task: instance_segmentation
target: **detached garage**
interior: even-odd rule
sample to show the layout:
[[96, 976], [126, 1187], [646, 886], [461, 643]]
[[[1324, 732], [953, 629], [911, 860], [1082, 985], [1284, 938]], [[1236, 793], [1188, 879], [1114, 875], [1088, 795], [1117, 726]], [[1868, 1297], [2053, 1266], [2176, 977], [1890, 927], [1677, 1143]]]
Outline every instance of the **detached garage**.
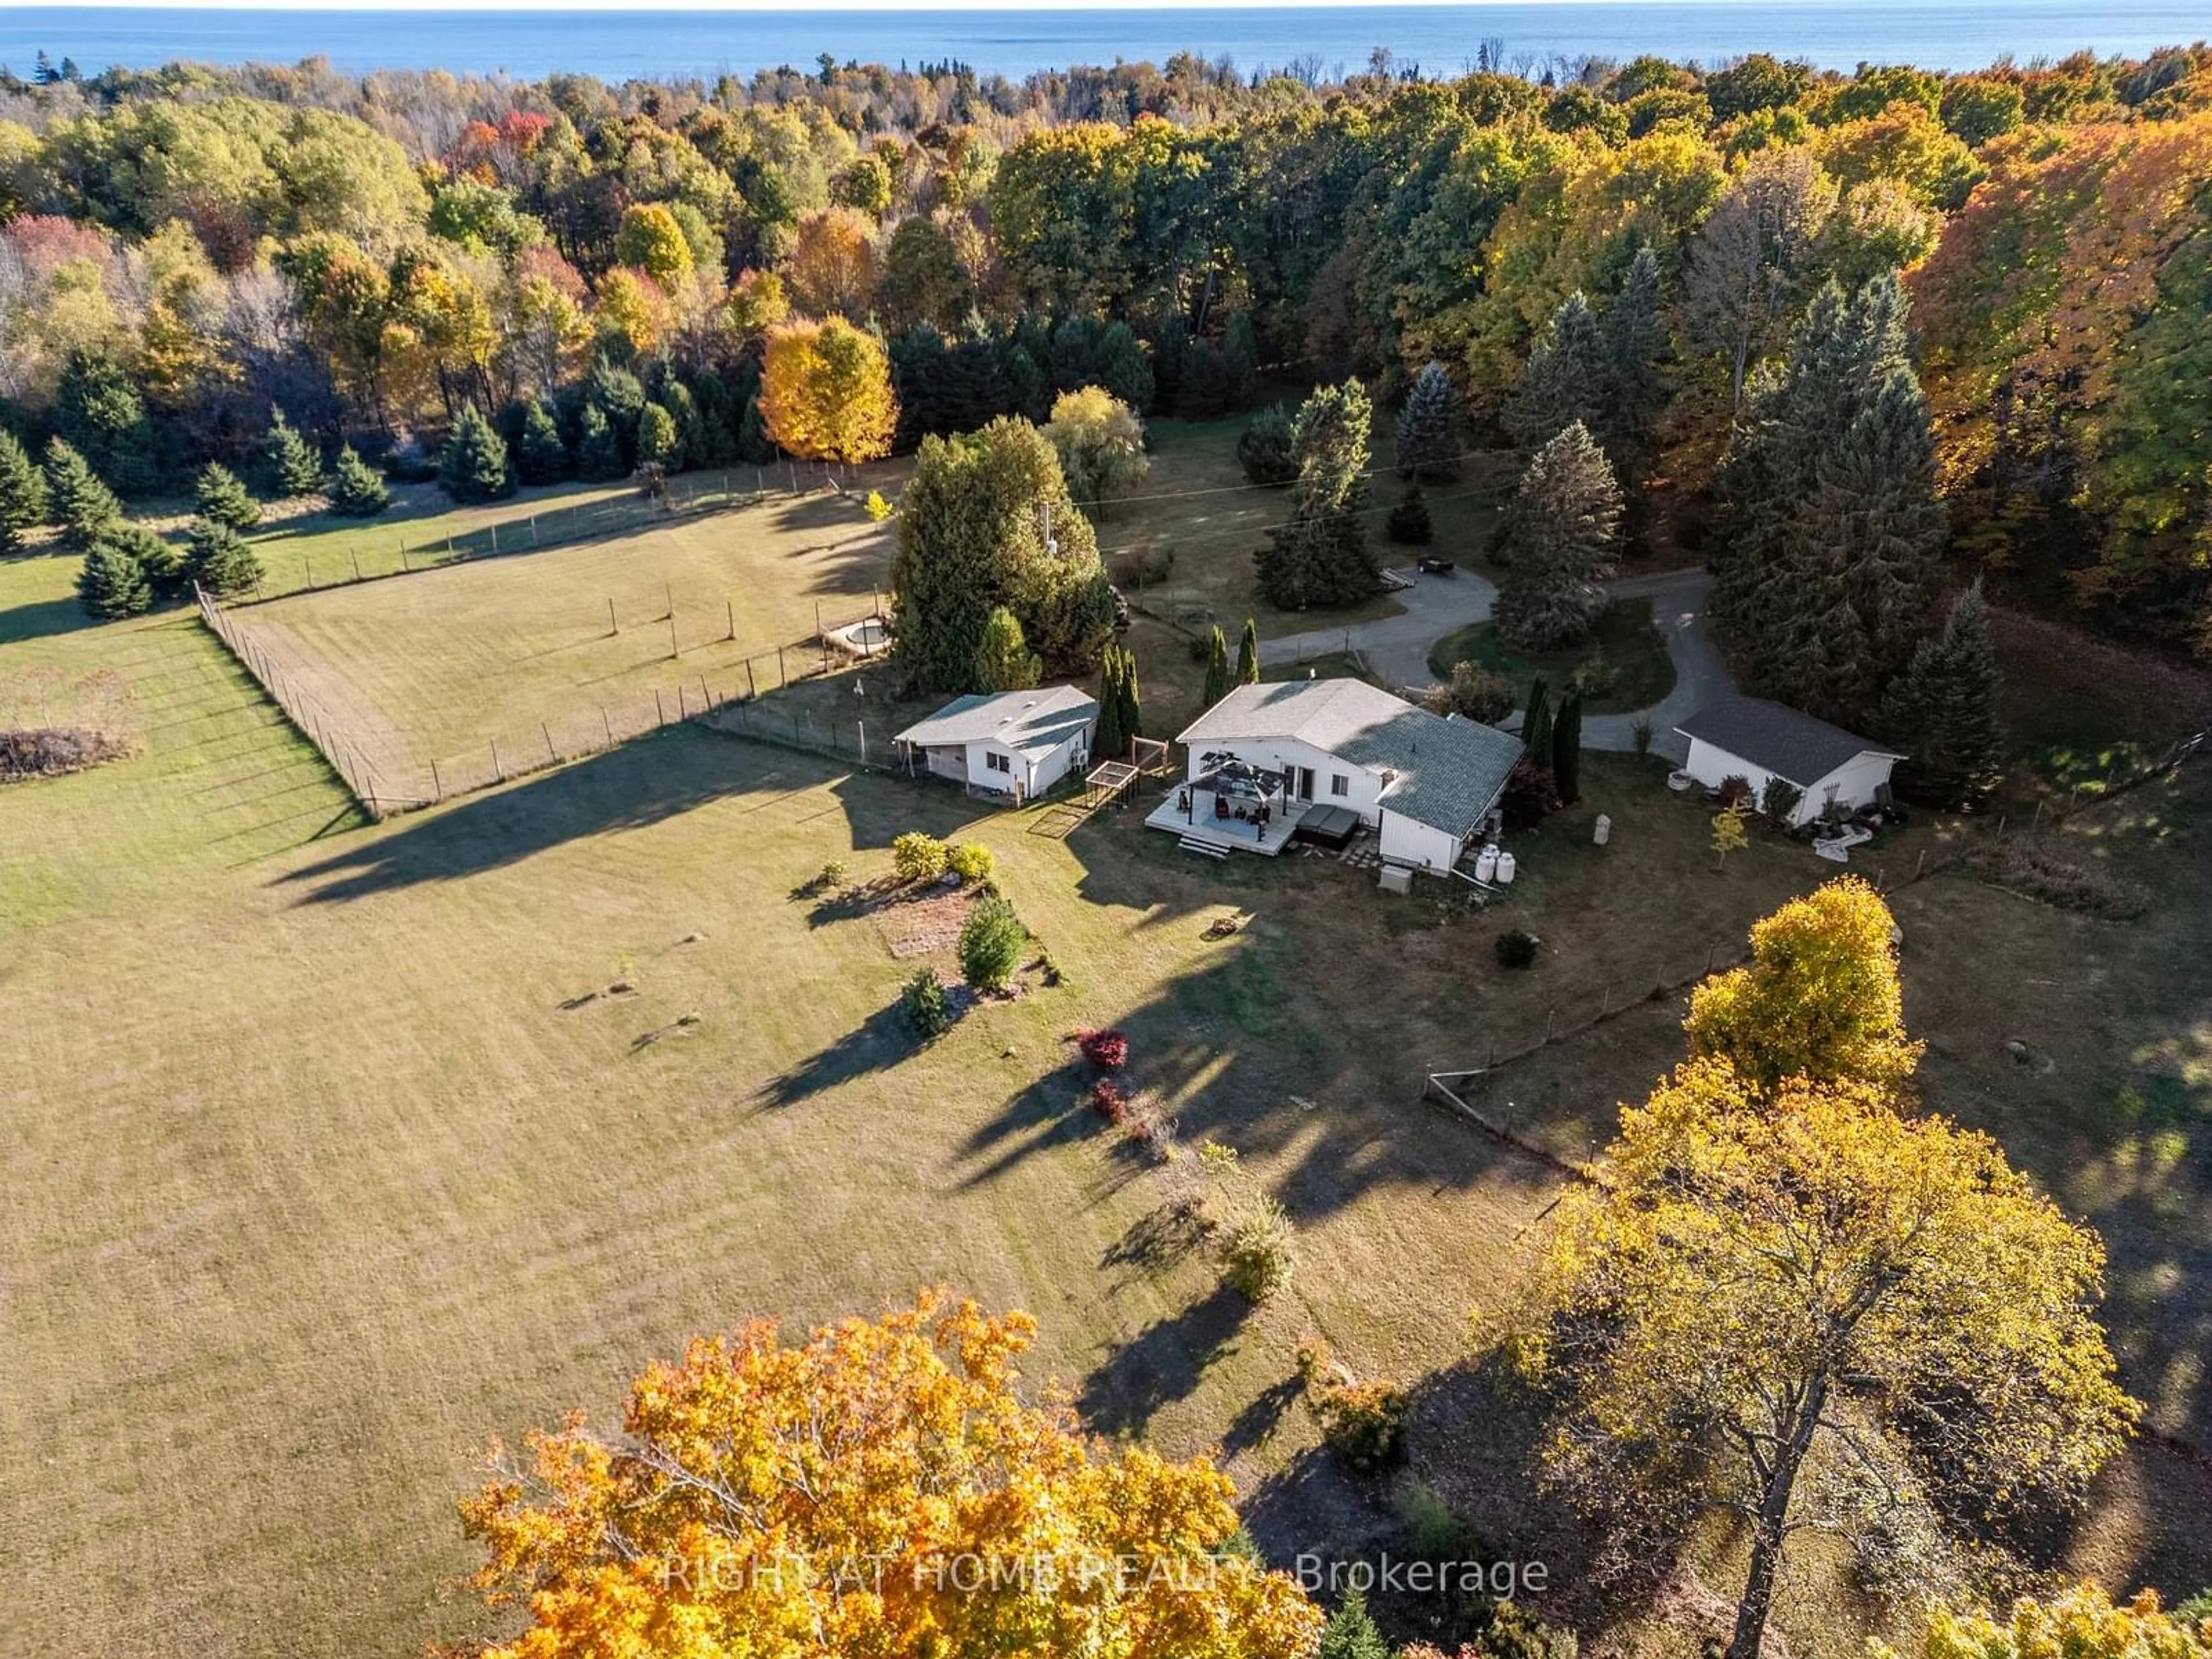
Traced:
[[1798, 710], [1771, 701], [1737, 696], [1708, 704], [1674, 728], [1690, 741], [1684, 771], [1709, 787], [1718, 788], [1731, 776], [1745, 779], [1757, 800], [1771, 778], [1779, 777], [1802, 792], [1790, 820], [1793, 828], [1867, 807], [1889, 805], [1891, 770], [1904, 757]]
[[982, 792], [1027, 800], [1047, 790], [1069, 773], [1086, 767], [1099, 711], [1097, 699], [1073, 687], [1064, 685], [1018, 692], [969, 695], [957, 698], [933, 715], [896, 734], [896, 742], [910, 752], [920, 752], [929, 771]]

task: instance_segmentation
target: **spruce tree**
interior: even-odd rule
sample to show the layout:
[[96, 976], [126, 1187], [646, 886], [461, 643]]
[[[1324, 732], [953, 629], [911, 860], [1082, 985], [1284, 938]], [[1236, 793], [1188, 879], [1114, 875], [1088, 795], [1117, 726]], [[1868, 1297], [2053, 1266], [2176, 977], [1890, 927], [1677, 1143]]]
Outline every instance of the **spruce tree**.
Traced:
[[1600, 584], [1613, 574], [1622, 507], [1621, 493], [1607, 458], [1578, 421], [1550, 439], [1530, 462], [1506, 517], [1506, 532], [1515, 552], [1504, 574], [1493, 614], [1498, 638], [1516, 649], [1545, 652], [1584, 639], [1606, 601]]
[[680, 464], [682, 447], [678, 424], [672, 414], [658, 401], [646, 404], [638, 423], [637, 457], [639, 466], [659, 465], [667, 471], [674, 471]]
[[47, 521], [52, 501], [44, 474], [13, 434], [0, 427], [0, 555], [15, 554], [25, 547], [27, 532]]
[[204, 520], [225, 526], [234, 531], [244, 531], [259, 523], [262, 509], [237, 476], [218, 463], [210, 463], [202, 471], [196, 484], [196, 497], [198, 516]]
[[185, 570], [191, 582], [220, 597], [252, 591], [258, 585], [263, 573], [258, 556], [235, 528], [223, 522], [202, 520], [191, 531]]
[[1548, 768], [1553, 734], [1553, 719], [1550, 703], [1548, 682], [1540, 675], [1532, 683], [1520, 733], [1530, 764]]
[[1007, 404], [1012, 411], [1039, 423], [1047, 419], [1054, 393], [1048, 374], [1030, 352], [1017, 340], [1007, 344], [1003, 356], [1003, 377], [1006, 388]]
[[1353, 1588], [1324, 1626], [1320, 1638], [1317, 1659], [1391, 1659], [1390, 1651], [1367, 1609], [1364, 1594]]
[[625, 477], [634, 464], [636, 428], [647, 400], [643, 385], [634, 373], [602, 357], [595, 362], [586, 385], [586, 401], [604, 416], [620, 449], [621, 466], [611, 477]]
[[118, 522], [102, 536], [102, 543], [120, 550], [134, 560], [149, 585], [155, 604], [173, 603], [189, 596], [191, 585], [185, 554], [148, 526], [127, 521]]
[[390, 491], [384, 479], [349, 446], [342, 447], [336, 463], [331, 492], [332, 511], [344, 516], [364, 519], [378, 515], [390, 504]]
[[1293, 451], [1291, 418], [1279, 404], [1268, 406], [1254, 416], [1238, 441], [1237, 457], [1249, 483], [1271, 486], [1291, 483], [1297, 476], [1297, 463]]
[[1603, 336], [1584, 296], [1577, 290], [1560, 304], [1524, 366], [1519, 384], [1500, 414], [1507, 431], [1525, 448], [1538, 448], [1570, 425], [1580, 423], [1595, 431], [1602, 424], [1607, 410], [1609, 377]]
[[776, 447], [769, 433], [757, 397], [754, 396], [744, 400], [738, 426], [738, 449], [739, 459], [757, 466], [763, 466], [776, 459]]
[[553, 412], [542, 398], [532, 398], [523, 409], [517, 455], [518, 471], [522, 483], [536, 485], [555, 483], [568, 477], [571, 461]]
[[1094, 741], [1097, 757], [1109, 760], [1119, 760], [1127, 748], [1127, 737], [1121, 720], [1122, 702], [1120, 685], [1122, 656], [1120, 647], [1109, 647], [1102, 658], [1100, 690], [1098, 696], [1099, 710]]
[[1230, 687], [1230, 670], [1225, 638], [1218, 623], [1212, 628], [1208, 646], [1207, 663], [1202, 693], [1202, 707], [1211, 708], [1225, 696]]
[[[585, 480], [604, 482], [624, 477], [628, 471], [619, 441], [607, 416], [597, 404], [586, 403], [581, 417], [579, 451], [579, 473]], [[748, 415], [756, 415], [755, 405], [748, 404]]]
[[1247, 617], [1240, 640], [1235, 678], [1237, 684], [1257, 684], [1261, 678], [1261, 657], [1255, 621]]
[[1291, 488], [1286, 523], [1271, 533], [1269, 544], [1255, 554], [1259, 586], [1272, 604], [1286, 610], [1354, 604], [1379, 590], [1380, 572], [1367, 538], [1369, 443], [1371, 410], [1365, 390], [1356, 379], [1316, 390], [1301, 407], [1292, 425], [1291, 443], [1298, 472]]
[[515, 486], [505, 443], [491, 423], [473, 404], [465, 404], [440, 455], [439, 483], [454, 501], [466, 503], [483, 502], [511, 495]]
[[1012, 611], [1003, 605], [994, 608], [987, 620], [973, 678], [978, 689], [990, 693], [1034, 689], [1042, 677], [1042, 663], [1029, 649], [1019, 621]]
[[122, 520], [121, 504], [83, 456], [64, 440], [58, 436], [50, 441], [46, 455], [46, 478], [52, 512], [61, 526], [67, 545], [88, 553], [97, 541]]
[[1418, 484], [1410, 484], [1389, 513], [1386, 523], [1386, 533], [1392, 542], [1402, 544], [1419, 545], [1429, 544], [1434, 537], [1433, 525], [1424, 494]]
[[1993, 790], [2002, 772], [2002, 739], [1996, 708], [2000, 688], [1999, 667], [1985, 600], [1978, 581], [1954, 599], [1941, 630], [1923, 641], [1892, 701], [1889, 728], [1909, 753], [1898, 769], [1899, 791], [1934, 805], [1952, 807], [1976, 805]]
[[1208, 340], [1192, 341], [1183, 352], [1176, 411], [1180, 419], [1201, 422], [1217, 420], [1226, 415], [1235, 398], [1233, 369], [1223, 349]]
[[1638, 249], [1621, 291], [1606, 314], [1603, 331], [1607, 372], [1607, 402], [1598, 434], [1625, 485], [1638, 485], [1648, 475], [1657, 456], [1659, 422], [1667, 405], [1668, 392], [1664, 365], [1668, 337], [1662, 313], [1658, 262], [1649, 244]]
[[1440, 362], [1431, 361], [1416, 374], [1395, 427], [1395, 462], [1401, 477], [1418, 481], [1441, 482], [1457, 477], [1460, 445], [1456, 412], [1456, 396], [1448, 372]]
[[1579, 687], [1570, 687], [1553, 721], [1548, 761], [1560, 802], [1571, 805], [1578, 799], [1579, 764], [1582, 750], [1583, 693]]
[[320, 456], [313, 446], [292, 427], [281, 408], [275, 408], [260, 450], [265, 490], [274, 497], [281, 499], [314, 494], [323, 489], [325, 482]]
[[1240, 404], [1249, 401], [1257, 389], [1259, 382], [1259, 350], [1256, 334], [1249, 313], [1240, 312], [1231, 317], [1224, 327], [1221, 349], [1230, 374], [1230, 388], [1231, 401]]
[[1116, 322], [1107, 328], [1100, 340], [1100, 371], [1095, 381], [1141, 416], [1151, 411], [1156, 388], [1148, 354], [1129, 325]]
[[143, 614], [152, 607], [154, 592], [136, 554], [119, 539], [104, 537], [95, 541], [86, 553], [76, 582], [79, 597], [88, 612], [95, 618], [110, 619]]
[[135, 496], [151, 492], [160, 482], [152, 425], [135, 382], [124, 365], [103, 350], [80, 347], [70, 354], [59, 386], [57, 420], [60, 435], [69, 441], [119, 495]]

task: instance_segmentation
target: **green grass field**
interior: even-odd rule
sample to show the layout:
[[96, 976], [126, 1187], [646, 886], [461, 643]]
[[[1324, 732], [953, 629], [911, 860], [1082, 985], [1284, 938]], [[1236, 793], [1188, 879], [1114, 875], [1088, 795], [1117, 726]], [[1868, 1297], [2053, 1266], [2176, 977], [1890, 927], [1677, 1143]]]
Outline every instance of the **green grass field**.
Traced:
[[1514, 686], [1516, 702], [1525, 703], [1531, 684], [1539, 676], [1547, 679], [1558, 697], [1571, 684], [1585, 684], [1588, 708], [1593, 713], [1630, 712], [1656, 705], [1674, 689], [1674, 672], [1648, 599], [1613, 601], [1600, 613], [1588, 642], [1550, 653], [1512, 652], [1498, 639], [1494, 624], [1486, 621], [1454, 631], [1437, 641], [1429, 653], [1429, 668], [1442, 680], [1464, 660], [1509, 679]]
[[[131, 757], [74, 777], [0, 787], [0, 933], [10, 1006], [0, 1040], [14, 1155], [0, 1175], [0, 1245], [14, 1270], [0, 1316], [0, 1556], [18, 1566], [9, 1658], [84, 1630], [106, 1655], [397, 1655], [484, 1627], [449, 1579], [469, 1565], [453, 1515], [480, 1448], [580, 1404], [603, 1417], [645, 1360], [761, 1312], [800, 1322], [882, 1307], [936, 1279], [1038, 1315], [1037, 1378], [1064, 1382], [1093, 1425], [1181, 1452], [1221, 1447], [1263, 1545], [1282, 1555], [1387, 1527], [1388, 1492], [1340, 1473], [1295, 1395], [1295, 1348], [1318, 1331], [1355, 1367], [1419, 1382], [1414, 1467], [1476, 1518], [1487, 1548], [1526, 1557], [1557, 1528], [1499, 1460], [1508, 1433], [1462, 1389], [1469, 1312], [1504, 1298], [1558, 1171], [1419, 1100], [1423, 1075], [1570, 1033], [1490, 1079], [1482, 1103], [1558, 1157], [1584, 1157], [1680, 1048], [1674, 983], [1832, 867], [1765, 836], [1713, 870], [1707, 813], [1628, 757], [1589, 756], [1581, 803], [1516, 842], [1522, 879], [1489, 909], [1438, 882], [1395, 899], [1333, 860], [1194, 860], [1127, 812], [982, 811], [957, 794], [696, 729], [675, 730], [380, 826], [364, 825], [325, 767], [189, 617], [87, 628], [70, 599], [73, 560], [0, 562], [0, 688], [10, 721], [96, 723], [133, 741]], [[2065, 846], [2146, 883], [2157, 902], [2140, 922], [2099, 922], [1948, 874], [1901, 890], [1909, 1018], [1927, 1041], [1929, 1103], [1988, 1129], [2112, 1243], [2116, 1341], [2161, 1431], [2205, 1443], [2212, 1319], [2201, 1245], [2212, 1202], [2212, 974], [2203, 957], [2211, 765], [2074, 819]], [[424, 727], [469, 736], [472, 707], [525, 719], [577, 696], [576, 668], [531, 666], [596, 584], [686, 601], [745, 562], [764, 630], [811, 613], [812, 587], [858, 593], [866, 568], [806, 557], [814, 526], [773, 525], [739, 550], [740, 512], [636, 537], [297, 597], [239, 614], [309, 617], [316, 659]], [[892, 836], [914, 826], [987, 841], [1009, 894], [1069, 981], [981, 1011], [917, 1052], [894, 1013], [920, 914], [808, 890], [829, 859], [878, 876]], [[1172, 1102], [1185, 1143], [1218, 1136], [1297, 1219], [1301, 1261], [1291, 1294], [1253, 1313], [1167, 1220], [1164, 1178], [1081, 1107], [1066, 1032], [1110, 1023], [1131, 1031], [1136, 1082]], [[2208, 1578], [2205, 1477], [2154, 1444], [2114, 1473], [2065, 1547], [2075, 1564], [2180, 1592]], [[1199, 675], [1177, 635], [1148, 620], [1138, 632], [1156, 731]], [[1812, 1573], [1782, 1621], [1797, 1650], [1840, 1659], [1858, 1644]], [[1687, 1659], [1695, 1640], [1638, 1609], [1573, 1605], [1623, 1651]], [[1929, 819], [1854, 854], [1858, 869], [1897, 881], [1968, 832]], [[1535, 969], [1501, 969], [1491, 945], [1509, 924], [1544, 939]], [[2024, 1034], [2052, 1063], [2023, 1069], [2004, 1046]]]

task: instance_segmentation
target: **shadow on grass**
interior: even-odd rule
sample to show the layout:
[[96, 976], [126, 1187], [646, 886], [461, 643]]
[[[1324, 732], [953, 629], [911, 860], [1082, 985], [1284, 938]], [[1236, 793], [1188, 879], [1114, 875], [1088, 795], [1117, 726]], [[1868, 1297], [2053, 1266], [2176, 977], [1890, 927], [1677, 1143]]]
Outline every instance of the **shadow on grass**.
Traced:
[[0, 644], [9, 644], [59, 635], [98, 625], [74, 597], [28, 603], [0, 611]]
[[1105, 1433], [1141, 1434], [1157, 1412], [1191, 1395], [1210, 1368], [1237, 1352], [1238, 1337], [1252, 1308], [1242, 1295], [1224, 1285], [1175, 1316], [1158, 1321], [1116, 1349], [1085, 1378], [1076, 1404], [1085, 1425]]
[[901, 1004], [896, 1000], [868, 1018], [860, 1027], [767, 1083], [753, 1097], [763, 1109], [782, 1109], [795, 1106], [868, 1073], [892, 1068], [915, 1050], [915, 1040]]

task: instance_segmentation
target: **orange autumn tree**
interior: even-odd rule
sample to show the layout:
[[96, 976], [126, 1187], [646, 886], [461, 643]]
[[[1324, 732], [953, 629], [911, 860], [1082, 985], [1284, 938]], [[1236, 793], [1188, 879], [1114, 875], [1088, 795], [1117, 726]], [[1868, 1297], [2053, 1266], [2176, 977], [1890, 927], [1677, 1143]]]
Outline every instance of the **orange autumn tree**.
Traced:
[[879, 458], [890, 451], [899, 413], [885, 349], [875, 337], [835, 316], [821, 322], [799, 319], [771, 329], [768, 336], [758, 405], [770, 435], [781, 448], [805, 459], [856, 462]]
[[695, 1339], [680, 1363], [655, 1363], [632, 1383], [620, 1440], [603, 1440], [574, 1415], [558, 1431], [532, 1433], [520, 1469], [501, 1469], [462, 1510], [465, 1528], [489, 1556], [471, 1582], [493, 1607], [523, 1610], [528, 1627], [484, 1659], [544, 1659], [580, 1655], [690, 1659], [741, 1653], [751, 1659], [1293, 1659], [1313, 1650], [1322, 1615], [1289, 1577], [1258, 1568], [1229, 1547], [1238, 1529], [1231, 1482], [1206, 1459], [1175, 1463], [1138, 1447], [1110, 1448], [1082, 1434], [1065, 1402], [1032, 1407], [1018, 1396], [1017, 1361], [1030, 1343], [1035, 1322], [925, 1291], [912, 1309], [816, 1329], [802, 1346], [785, 1346], [773, 1322], [756, 1321], [728, 1338]]

